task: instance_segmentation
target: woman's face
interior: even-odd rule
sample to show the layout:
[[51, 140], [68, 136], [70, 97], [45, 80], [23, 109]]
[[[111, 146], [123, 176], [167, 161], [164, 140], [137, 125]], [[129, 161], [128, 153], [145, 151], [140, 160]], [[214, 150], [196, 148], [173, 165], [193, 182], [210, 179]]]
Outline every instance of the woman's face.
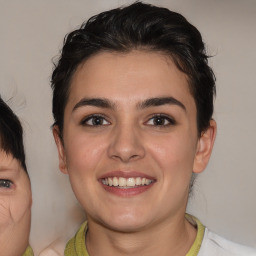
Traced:
[[0, 151], [0, 235], [1, 255], [12, 256], [20, 256], [25, 251], [28, 244], [31, 214], [31, 203], [32, 203], [30, 182], [28, 177], [17, 159], [13, 158], [10, 154], [7, 155], [4, 151]]
[[201, 172], [205, 167], [209, 158], [215, 132], [214, 124], [198, 139], [195, 102], [189, 91], [186, 75], [178, 70], [171, 59], [159, 53], [134, 51], [126, 54], [114, 53], [101, 53], [91, 58], [78, 67], [71, 82], [70, 93], [64, 115], [63, 144], [57, 135], [57, 128], [54, 133], [59, 152], [60, 164], [60, 169], [69, 175], [72, 187], [77, 198], [87, 213], [88, 220], [118, 231], [138, 231], [174, 218], [179, 218], [184, 215], [188, 196], [190, 179], [193, 172]]

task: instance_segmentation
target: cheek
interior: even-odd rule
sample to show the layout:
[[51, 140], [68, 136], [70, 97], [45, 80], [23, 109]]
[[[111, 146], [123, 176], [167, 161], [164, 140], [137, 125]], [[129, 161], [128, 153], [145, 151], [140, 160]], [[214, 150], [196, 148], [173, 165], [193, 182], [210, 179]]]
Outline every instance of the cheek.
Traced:
[[24, 192], [19, 194], [19, 196], [15, 197], [12, 198], [10, 205], [10, 211], [13, 221], [16, 223], [22, 220], [22, 219], [27, 220], [30, 218], [31, 209], [32, 201], [31, 192], [29, 189], [28, 191], [24, 191]]
[[[0, 229], [9, 225], [14, 225], [19, 222], [23, 219], [29, 219], [30, 217], [31, 206], [32, 202], [30, 190], [26, 192], [18, 195], [5, 196], [2, 198], [0, 198]], [[27, 215], [28, 217], [25, 216]]]
[[160, 174], [163, 181], [163, 190], [166, 194], [173, 193], [178, 197], [177, 194], [185, 194], [189, 186], [193, 169], [194, 158], [195, 152], [195, 144], [188, 136], [184, 136], [184, 132], [182, 137], [177, 134], [164, 139], [158, 139], [154, 141], [151, 141], [150, 153], [152, 158], [157, 165], [157, 167], [161, 170]]
[[[77, 134], [72, 136], [66, 137], [65, 146], [67, 169], [71, 185], [74, 192], [79, 202], [86, 208], [85, 204], [90, 204], [91, 208], [94, 202], [90, 199], [97, 195], [97, 190], [95, 184], [97, 181], [97, 174], [102, 168], [105, 164], [107, 152], [107, 139], [103, 140], [101, 136], [84, 136]], [[85, 198], [84, 195], [91, 195]], [[70, 137], [73, 140], [69, 140]]]
[[10, 203], [11, 199], [9, 198], [3, 197], [3, 199], [0, 195], [0, 234], [2, 229], [3, 228], [8, 225], [11, 224], [12, 220], [11, 221], [10, 207]]
[[14, 225], [19, 222], [23, 219], [28, 219], [26, 220], [30, 221], [30, 215], [31, 211], [32, 199], [30, 184], [29, 180], [26, 174], [25, 173], [21, 175], [21, 179], [17, 182], [17, 187], [12, 191], [5, 192], [5, 194], [0, 194], [0, 227], [3, 227], [5, 225]]
[[67, 140], [65, 144], [65, 148], [67, 165], [68, 172], [71, 177], [79, 176], [79, 179], [89, 175], [97, 169], [97, 166], [101, 164], [104, 159], [104, 155], [106, 152], [106, 146], [101, 142], [105, 141], [101, 139], [99, 135], [98, 137], [94, 136], [92, 137], [86, 136], [75, 135], [71, 136], [72, 140]]
[[31, 202], [32, 202], [30, 190], [28, 191], [14, 191], [17, 192], [15, 195], [5, 196], [5, 198], [0, 198], [0, 244], [4, 246], [1, 247], [1, 255], [21, 255], [24, 251], [28, 244], [29, 234], [30, 229], [31, 209]]
[[154, 142], [152, 139], [149, 148], [149, 150], [154, 157], [158, 164], [166, 171], [170, 170], [172, 172], [179, 171], [179, 169], [183, 169], [188, 171], [192, 171], [193, 164], [195, 152], [195, 147], [194, 143], [184, 136], [171, 136], [167, 138], [157, 138]]

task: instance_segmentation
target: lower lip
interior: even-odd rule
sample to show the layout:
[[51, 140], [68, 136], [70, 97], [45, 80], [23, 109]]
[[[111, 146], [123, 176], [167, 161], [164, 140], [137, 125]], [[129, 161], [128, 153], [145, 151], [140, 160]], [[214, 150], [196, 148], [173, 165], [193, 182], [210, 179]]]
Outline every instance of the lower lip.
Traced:
[[140, 186], [132, 188], [123, 188], [112, 186], [108, 186], [101, 183], [104, 189], [109, 192], [118, 196], [123, 197], [130, 197], [138, 195], [146, 191], [151, 188], [154, 184], [154, 182], [150, 184], [145, 186]]

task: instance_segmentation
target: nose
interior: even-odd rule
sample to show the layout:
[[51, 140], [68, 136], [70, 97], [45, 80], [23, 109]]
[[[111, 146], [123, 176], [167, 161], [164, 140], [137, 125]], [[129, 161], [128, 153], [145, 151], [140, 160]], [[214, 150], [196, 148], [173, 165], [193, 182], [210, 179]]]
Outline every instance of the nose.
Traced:
[[110, 158], [118, 160], [124, 163], [127, 163], [131, 161], [135, 161], [139, 159], [142, 159], [145, 155], [145, 150], [143, 146], [143, 142], [142, 137], [139, 133], [138, 129], [135, 127], [131, 125], [120, 125], [113, 130], [113, 132], [110, 145], [109, 144], [108, 154]]

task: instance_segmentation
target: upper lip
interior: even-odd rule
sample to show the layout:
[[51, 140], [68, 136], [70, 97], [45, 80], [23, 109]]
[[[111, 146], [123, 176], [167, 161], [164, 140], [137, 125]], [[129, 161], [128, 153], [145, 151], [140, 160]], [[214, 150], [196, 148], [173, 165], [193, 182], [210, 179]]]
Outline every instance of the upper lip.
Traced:
[[100, 176], [99, 179], [102, 179], [110, 177], [116, 177], [133, 178], [139, 177], [144, 178], [151, 180], [156, 180], [155, 178], [151, 176], [140, 172], [134, 171], [128, 171], [116, 170], [118, 171], [114, 171], [108, 172]]

